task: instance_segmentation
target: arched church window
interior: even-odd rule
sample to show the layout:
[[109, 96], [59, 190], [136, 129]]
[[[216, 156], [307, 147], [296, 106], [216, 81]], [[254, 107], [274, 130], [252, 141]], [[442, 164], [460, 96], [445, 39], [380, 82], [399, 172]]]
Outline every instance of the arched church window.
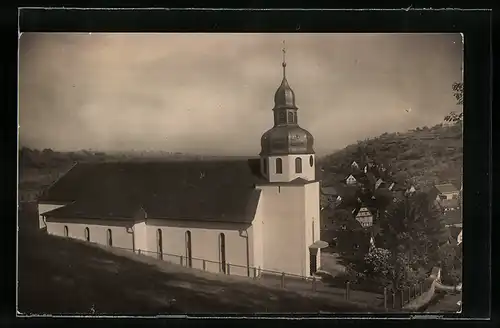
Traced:
[[295, 169], [296, 173], [302, 173], [302, 159], [299, 157], [298, 156], [295, 160]]
[[276, 174], [282, 174], [283, 169], [282, 164], [282, 160], [281, 158], [277, 158], [276, 161]]
[[158, 259], [162, 260], [163, 258], [163, 252], [162, 231], [161, 229], [157, 229], [157, 235], [156, 233], [157, 241], [157, 255]]
[[85, 230], [85, 239], [88, 243], [90, 240], [90, 232], [88, 227], [86, 227]]
[[186, 253], [187, 265], [188, 267], [192, 267], [192, 250], [191, 237], [191, 233], [188, 229], [188, 231], [186, 231], [185, 239], [186, 243]]
[[314, 161], [314, 159], [312, 155], [311, 155], [309, 159], [310, 166], [313, 167]]
[[288, 115], [288, 123], [294, 123], [294, 114], [293, 112], [289, 112]]
[[112, 233], [111, 229], [108, 229], [107, 232], [107, 244], [108, 246], [112, 246], [113, 242], [112, 244]]
[[219, 238], [219, 253], [220, 267], [220, 271], [224, 273], [226, 273], [226, 250], [225, 239], [225, 235], [224, 233], [220, 233]]
[[69, 233], [68, 231], [68, 227], [66, 226], [64, 226], [64, 237], [68, 237]]

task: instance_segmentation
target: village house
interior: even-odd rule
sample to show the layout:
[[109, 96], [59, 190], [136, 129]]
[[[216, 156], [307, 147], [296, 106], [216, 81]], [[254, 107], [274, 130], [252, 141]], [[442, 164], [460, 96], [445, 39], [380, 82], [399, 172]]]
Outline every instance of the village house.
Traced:
[[436, 204], [445, 211], [449, 211], [458, 210], [460, 206], [460, 191], [452, 184], [438, 184], [431, 189], [429, 193], [434, 200]]
[[373, 224], [373, 216], [369, 209], [363, 206], [358, 209], [353, 210], [353, 214], [356, 220], [360, 223], [363, 228], [367, 228], [372, 226]]
[[343, 190], [341, 186], [337, 185], [338, 186], [329, 186], [321, 187], [320, 192], [322, 197], [326, 199], [328, 206], [335, 206], [339, 204], [342, 200]]
[[452, 184], [448, 183], [446, 184], [438, 184], [434, 186], [437, 201], [447, 200], [458, 199], [460, 191]]
[[320, 264], [320, 249], [326, 245], [320, 241], [320, 188], [315, 172], [316, 159], [313, 147], [313, 136], [299, 125], [294, 91], [290, 87], [285, 75], [285, 63], [283, 63], [283, 78], [274, 98], [274, 126], [262, 135], [260, 157], [242, 160], [126, 162], [91, 163], [77, 164], [42, 194], [38, 204], [40, 228], [44, 228], [49, 234], [73, 238], [109, 246], [123, 248], [164, 259], [172, 255], [183, 258], [188, 266], [214, 272], [226, 272], [231, 264], [231, 274], [251, 275], [251, 267], [304, 276], [312, 276]]
[[345, 180], [346, 185], [348, 185], [352, 186], [357, 184], [357, 180], [354, 176], [353, 174], [350, 174]]

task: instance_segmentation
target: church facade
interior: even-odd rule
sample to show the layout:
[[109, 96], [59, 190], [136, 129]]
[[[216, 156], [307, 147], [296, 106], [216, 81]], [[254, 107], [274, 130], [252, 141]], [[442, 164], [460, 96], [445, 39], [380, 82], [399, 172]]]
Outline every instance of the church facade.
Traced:
[[255, 268], [304, 276], [312, 276], [320, 265], [320, 249], [324, 243], [320, 241], [320, 200], [319, 183], [316, 179], [316, 168], [313, 136], [298, 124], [298, 109], [295, 102], [295, 95], [286, 78], [286, 64], [283, 60], [283, 80], [275, 94], [273, 112], [274, 126], [262, 135], [260, 157], [243, 160], [226, 160], [177, 162], [128, 162], [78, 163], [42, 194], [39, 201], [40, 228], [46, 229], [47, 233], [141, 252], [166, 260], [171, 256], [183, 256], [185, 265], [214, 272], [226, 272], [227, 264], [231, 264], [231, 274], [248, 275]]

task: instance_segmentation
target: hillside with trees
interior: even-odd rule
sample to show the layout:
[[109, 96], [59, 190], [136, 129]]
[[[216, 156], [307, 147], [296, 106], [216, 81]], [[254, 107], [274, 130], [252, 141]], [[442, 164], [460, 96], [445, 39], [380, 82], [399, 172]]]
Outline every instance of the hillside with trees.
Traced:
[[438, 183], [444, 183], [448, 182], [460, 186], [463, 161], [463, 153], [462, 130], [461, 124], [452, 124], [446, 125], [440, 124], [430, 128], [424, 127], [402, 133], [386, 133], [374, 138], [364, 140], [348, 146], [341, 150], [318, 160], [321, 171], [321, 178], [325, 185], [331, 184], [344, 178], [343, 174], [353, 161], [357, 161], [362, 166], [369, 161], [383, 165], [395, 174], [398, 180], [411, 180], [415, 186], [423, 189]]
[[[461, 185], [461, 181], [463, 162], [463, 111], [457, 112], [453, 111], [444, 117], [444, 123], [430, 127], [421, 127], [402, 133], [385, 133], [377, 137], [359, 141], [331, 154], [317, 160], [320, 167], [320, 178], [325, 186], [339, 181], [354, 160], [363, 167], [368, 162], [381, 164], [391, 172], [395, 173], [396, 180], [409, 182], [419, 188], [424, 189], [438, 183], [451, 183], [457, 186]], [[463, 106], [464, 82], [457, 82], [452, 85], [452, 93], [458, 106]]]

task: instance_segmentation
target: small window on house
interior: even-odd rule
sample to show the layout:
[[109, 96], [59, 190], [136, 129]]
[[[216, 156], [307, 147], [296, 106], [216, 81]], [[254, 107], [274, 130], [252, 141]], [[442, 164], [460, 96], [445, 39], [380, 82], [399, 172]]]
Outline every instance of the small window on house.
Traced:
[[107, 232], [107, 244], [108, 246], [112, 246], [113, 245], [112, 240], [112, 233], [111, 229], [108, 229]]
[[276, 174], [282, 174], [283, 170], [282, 164], [282, 160], [281, 158], [277, 158], [276, 161]]
[[309, 163], [311, 167], [313, 167], [314, 161], [314, 159], [312, 155], [309, 157]]
[[69, 236], [68, 227], [66, 226], [64, 226], [64, 237], [68, 237]]
[[452, 199], [457, 199], [458, 197], [458, 195], [457, 194], [453, 194], [452, 197]]
[[302, 159], [299, 157], [298, 156], [295, 160], [295, 172], [298, 173], [302, 173]]
[[85, 230], [85, 239], [88, 243], [90, 240], [90, 232], [88, 227], [86, 227]]
[[441, 195], [438, 197], [442, 200], [446, 200], [447, 198], [447, 196], [445, 195]]

